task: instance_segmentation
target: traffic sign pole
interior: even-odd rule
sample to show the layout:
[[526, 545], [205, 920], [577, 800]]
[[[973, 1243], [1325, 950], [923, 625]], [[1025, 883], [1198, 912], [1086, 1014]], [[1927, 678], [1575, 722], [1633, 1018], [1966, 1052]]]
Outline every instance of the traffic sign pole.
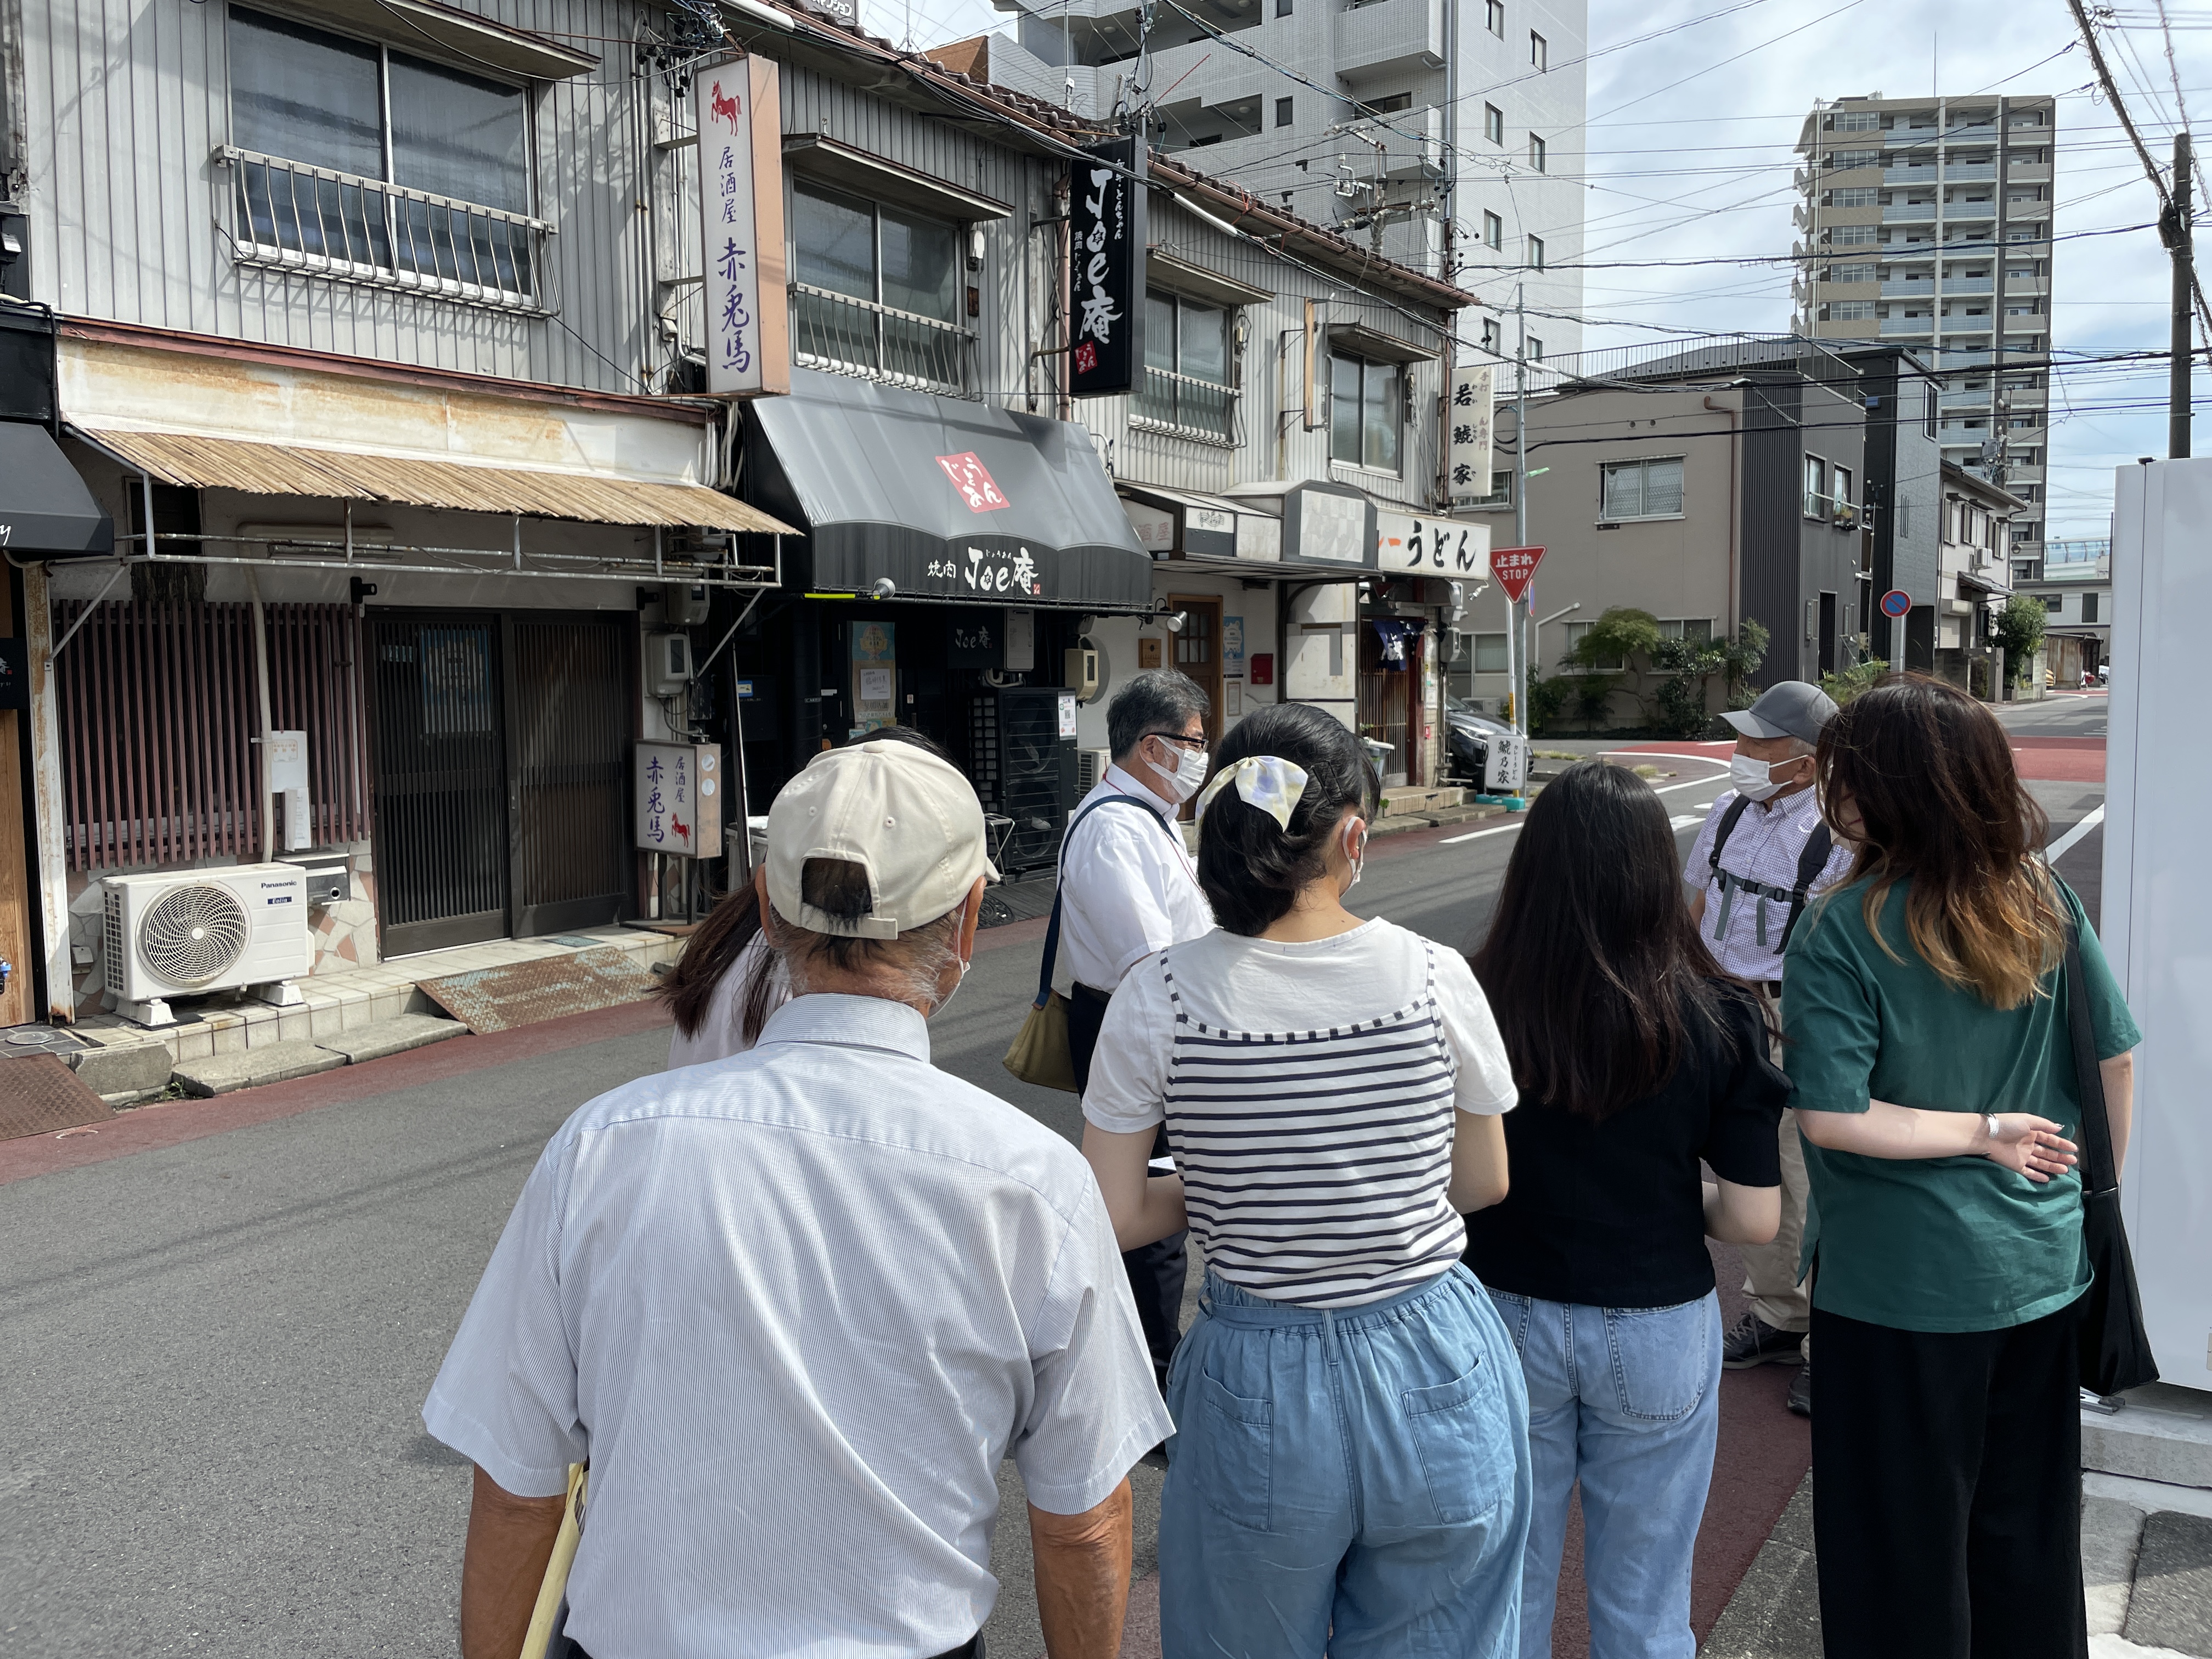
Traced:
[[1528, 696], [1534, 647], [1529, 626], [1532, 607], [1530, 591], [1533, 577], [1546, 550], [1540, 546], [1523, 546], [1493, 550], [1491, 561], [1492, 574], [1509, 599], [1509, 647], [1514, 681], [1514, 727], [1525, 736], [1528, 731]]

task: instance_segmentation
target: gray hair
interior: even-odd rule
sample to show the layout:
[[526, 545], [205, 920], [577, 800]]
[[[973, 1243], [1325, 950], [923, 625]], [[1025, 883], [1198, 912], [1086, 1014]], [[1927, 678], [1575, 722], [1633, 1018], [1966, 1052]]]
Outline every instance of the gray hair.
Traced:
[[1117, 763], [1127, 757], [1146, 735], [1160, 732], [1180, 733], [1193, 715], [1203, 716], [1211, 710], [1210, 697], [1197, 683], [1176, 669], [1161, 668], [1139, 672], [1114, 696], [1108, 708], [1108, 728], [1111, 757]]
[[[963, 907], [889, 940], [814, 932], [791, 922], [771, 907], [766, 942], [783, 966], [793, 996], [810, 994], [812, 969], [824, 965], [836, 972], [864, 972], [875, 980], [887, 997], [933, 1008], [945, 977], [957, 962]], [[873, 900], [867, 871], [861, 866], [842, 860], [811, 859], [802, 868], [803, 902], [842, 920], [855, 920], [872, 913]]]

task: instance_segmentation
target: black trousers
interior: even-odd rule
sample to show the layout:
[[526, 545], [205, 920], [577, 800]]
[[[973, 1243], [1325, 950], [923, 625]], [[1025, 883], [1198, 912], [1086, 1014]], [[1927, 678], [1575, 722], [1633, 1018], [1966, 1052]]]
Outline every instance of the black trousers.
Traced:
[[[1180, 1319], [1188, 1269], [1187, 1232], [1180, 1232], [1124, 1254], [1123, 1260], [1144, 1335], [1163, 1390], [1169, 1365], [1180, 1337]], [[1091, 1061], [1109, 999], [1108, 995], [1080, 983], [1073, 985], [1067, 1015], [1071, 1056], [1079, 1089], [1087, 1088]], [[1152, 1157], [1167, 1157], [1169, 1150], [1164, 1124], [1155, 1139]]]
[[1824, 1649], [1828, 1659], [2086, 1659], [2087, 1641], [2080, 1543], [2081, 1480], [2075, 1312], [2072, 1307], [2011, 1329], [1968, 1333], [1913, 1333], [1843, 1317], [1814, 1308], [1814, 1506]]

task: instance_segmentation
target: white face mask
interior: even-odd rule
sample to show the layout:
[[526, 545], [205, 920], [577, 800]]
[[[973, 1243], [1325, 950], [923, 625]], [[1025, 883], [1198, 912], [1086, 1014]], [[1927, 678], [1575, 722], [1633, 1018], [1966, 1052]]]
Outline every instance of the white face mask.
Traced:
[[963, 985], [972, 967], [972, 960], [961, 960], [960, 964], [960, 975], [951, 990], [929, 1010], [929, 1017], [933, 1018], [942, 1013]]
[[1210, 759], [1205, 750], [1192, 750], [1177, 744], [1176, 768], [1171, 771], [1146, 757], [1145, 764], [1165, 782], [1178, 801], [1188, 800], [1205, 784]]
[[1730, 765], [1731, 784], [1741, 794], [1755, 802], [1763, 802], [1778, 793], [1785, 786], [1771, 778], [1772, 768], [1778, 766], [1795, 766], [1796, 758], [1769, 763], [1743, 754], [1732, 756]]

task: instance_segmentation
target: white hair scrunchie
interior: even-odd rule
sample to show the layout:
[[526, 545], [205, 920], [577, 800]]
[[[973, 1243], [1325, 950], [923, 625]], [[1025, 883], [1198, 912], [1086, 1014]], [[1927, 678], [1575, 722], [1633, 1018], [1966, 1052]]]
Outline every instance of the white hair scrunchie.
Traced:
[[1309, 775], [1304, 769], [1279, 757], [1264, 755], [1248, 757], [1220, 770], [1200, 793], [1196, 806], [1196, 816], [1201, 819], [1216, 795], [1233, 779], [1238, 793], [1246, 803], [1270, 814], [1286, 834], [1290, 817], [1302, 797]]

